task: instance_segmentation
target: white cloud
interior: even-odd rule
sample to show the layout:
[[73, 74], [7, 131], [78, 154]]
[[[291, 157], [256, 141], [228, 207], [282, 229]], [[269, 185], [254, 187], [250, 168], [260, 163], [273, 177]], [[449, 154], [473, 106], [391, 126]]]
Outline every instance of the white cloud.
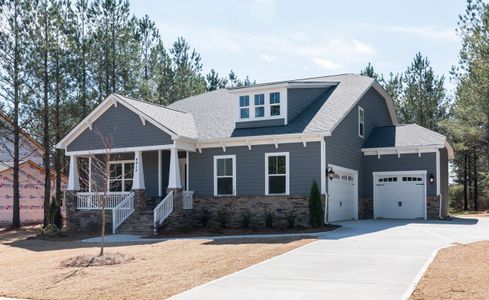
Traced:
[[323, 68], [330, 70], [335, 70], [341, 68], [341, 65], [335, 63], [328, 59], [322, 58], [314, 58], [312, 59], [313, 63]]
[[451, 27], [427, 26], [393, 26], [384, 28], [388, 31], [404, 33], [415, 35], [419, 36], [424, 38], [437, 40], [451, 42], [458, 42], [458, 38], [455, 31], [455, 28]]
[[272, 62], [276, 60], [277, 58], [276, 56], [265, 54], [261, 54], [260, 56], [264, 61], [268, 62]]

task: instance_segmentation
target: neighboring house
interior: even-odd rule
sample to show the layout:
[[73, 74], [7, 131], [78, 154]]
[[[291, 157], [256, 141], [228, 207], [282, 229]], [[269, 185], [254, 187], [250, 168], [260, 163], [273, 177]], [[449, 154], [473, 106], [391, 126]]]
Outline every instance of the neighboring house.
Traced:
[[[39, 223], [43, 221], [44, 209], [44, 184], [45, 172], [42, 166], [43, 162], [43, 147], [22, 129], [20, 139], [19, 185], [20, 199], [20, 219], [21, 223]], [[11, 123], [10, 118], [0, 111], [0, 153], [0, 223], [11, 223], [12, 219], [13, 205], [13, 146], [11, 132], [8, 128]], [[68, 180], [67, 176], [63, 176], [62, 181], [63, 188], [65, 188]], [[51, 184], [54, 196], [55, 181], [55, 177], [53, 173]]]
[[[398, 124], [392, 100], [378, 83], [371, 78], [349, 74], [261, 84], [231, 89], [222, 89], [178, 101], [167, 107], [112, 94], [57, 144], [70, 158], [69, 191], [81, 190], [78, 166], [107, 152], [101, 137], [110, 137], [111, 171], [108, 185], [111, 190], [109, 205], [113, 212], [113, 229], [140, 231], [151, 230], [154, 221], [173, 228], [197, 221], [202, 211], [207, 208], [215, 217], [221, 211], [227, 211], [231, 217], [231, 225], [238, 225], [242, 211], [250, 211], [257, 226], [263, 224], [265, 208], [272, 211], [279, 220], [293, 210], [299, 225], [308, 226], [308, 197], [313, 180], [318, 182], [322, 194], [327, 195], [325, 203], [325, 222], [363, 218], [395, 218], [420, 219], [444, 217], [448, 215], [448, 162], [453, 156], [453, 150], [443, 135], [413, 124], [403, 125]], [[68, 220], [82, 228], [92, 221], [100, 207], [96, 193], [85, 188], [82, 192], [67, 194]], [[100, 178], [92, 174], [87, 177], [100, 182]]]

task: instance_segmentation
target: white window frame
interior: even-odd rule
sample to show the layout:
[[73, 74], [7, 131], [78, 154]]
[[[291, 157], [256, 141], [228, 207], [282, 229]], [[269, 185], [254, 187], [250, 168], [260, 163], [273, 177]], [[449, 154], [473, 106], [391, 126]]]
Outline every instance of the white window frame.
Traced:
[[[256, 119], [260, 119], [265, 118], [267, 117], [266, 110], [266, 94], [264, 93], [258, 93], [253, 95], [253, 117]], [[257, 105], [255, 102], [255, 97], [259, 95], [263, 95], [263, 104]], [[256, 108], [263, 108], [263, 116], [256, 116]]]
[[[290, 193], [290, 165], [289, 152], [273, 152], [271, 153], [265, 153], [265, 195], [289, 195]], [[270, 194], [269, 191], [269, 176], [283, 176], [282, 174], [278, 175], [274, 174], [269, 175], [268, 165], [269, 157], [273, 157], [276, 156], [285, 156], [286, 160], [286, 189], [285, 193], [277, 194]]]
[[[269, 93], [268, 94], [268, 98], [269, 114], [268, 116], [272, 118], [278, 117], [282, 116], [282, 104], [281, 93], [279, 92], [271, 92]], [[279, 101], [280, 102], [271, 104], [271, 95], [278, 93], [279, 95]], [[272, 110], [272, 106], [278, 106], [279, 108], [280, 113], [281, 114], [272, 116], [271, 112]]]
[[[248, 95], [240, 95], [238, 98], [238, 105], [239, 109], [238, 111], [239, 119], [242, 120], [249, 120], [253, 118], [251, 113], [252, 109], [252, 107], [250, 99], [251, 97]], [[248, 97], [248, 106], [241, 106], [241, 97]], [[248, 116], [247, 118], [243, 118], [241, 115], [241, 110], [244, 109], [248, 109]]]
[[[287, 93], [287, 89], [283, 88], [267, 88], [263, 89], [250, 91], [238, 93], [235, 94], [237, 98], [234, 107], [235, 118], [236, 122], [263, 121], [267, 120], [284, 119], [284, 124], [287, 125], [288, 121]], [[280, 94], [280, 115], [275, 116], [271, 116], [270, 94], [276, 92]], [[264, 94], [264, 117], [255, 117], [255, 111], [254, 96], [260, 94]], [[250, 100], [249, 102], [249, 106], [245, 107], [240, 107], [240, 96], [248, 96]], [[241, 108], [249, 108], [249, 118], [241, 118]]]
[[[359, 137], [364, 138], [365, 134], [365, 113], [363, 108], [359, 106], [358, 107], [358, 135]], [[363, 127], [363, 132], [361, 132], [361, 124]], [[361, 114], [363, 118], [363, 120], [361, 120], [361, 119]]]
[[[219, 156], [214, 156], [213, 163], [214, 177], [213, 175], [214, 181], [214, 196], [236, 196], [236, 190], [237, 192], [236, 183], [236, 155], [217, 155]], [[217, 182], [218, 184], [217, 167], [217, 161], [220, 159], [229, 159], [231, 158], [232, 159], [232, 163], [233, 177], [232, 175], [233, 190], [232, 194], [218, 194], [218, 187]], [[223, 178], [227, 178], [230, 176], [219, 176]]]
[[[125, 173], [126, 175], [125, 168], [125, 164], [129, 164], [130, 163], [135, 164], [135, 161], [133, 160], [119, 160], [115, 161], [109, 161], [109, 165], [111, 165], [116, 164], [120, 164], [122, 165], [121, 182], [121, 191], [117, 191], [120, 192], [129, 192], [124, 190], [125, 188]], [[110, 177], [110, 170], [109, 172], [107, 180], [107, 190], [110, 191], [110, 185], [111, 181]], [[134, 178], [129, 179], [134, 182]], [[109, 171], [110, 169], [110, 167], [111, 166], [109, 166]]]

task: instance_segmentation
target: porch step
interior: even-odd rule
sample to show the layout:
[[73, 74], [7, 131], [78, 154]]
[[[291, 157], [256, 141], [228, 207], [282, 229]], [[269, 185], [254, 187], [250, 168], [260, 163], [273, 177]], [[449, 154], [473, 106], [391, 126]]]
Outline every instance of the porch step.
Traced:
[[149, 235], [153, 233], [153, 226], [154, 216], [152, 210], [145, 210], [143, 211], [136, 211], [117, 229], [117, 233], [136, 234], [142, 234]]

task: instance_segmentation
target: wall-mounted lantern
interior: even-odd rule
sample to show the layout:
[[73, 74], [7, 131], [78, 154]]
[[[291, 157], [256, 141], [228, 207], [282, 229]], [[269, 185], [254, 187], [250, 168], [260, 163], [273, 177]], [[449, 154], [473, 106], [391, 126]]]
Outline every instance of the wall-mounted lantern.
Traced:
[[429, 181], [431, 185], [432, 184], [434, 183], [434, 179], [435, 179], [433, 174], [431, 173], [429, 177]]
[[329, 179], [332, 180], [334, 179], [335, 173], [336, 172], [334, 172], [332, 167], [328, 167], [328, 169], [327, 174]]

